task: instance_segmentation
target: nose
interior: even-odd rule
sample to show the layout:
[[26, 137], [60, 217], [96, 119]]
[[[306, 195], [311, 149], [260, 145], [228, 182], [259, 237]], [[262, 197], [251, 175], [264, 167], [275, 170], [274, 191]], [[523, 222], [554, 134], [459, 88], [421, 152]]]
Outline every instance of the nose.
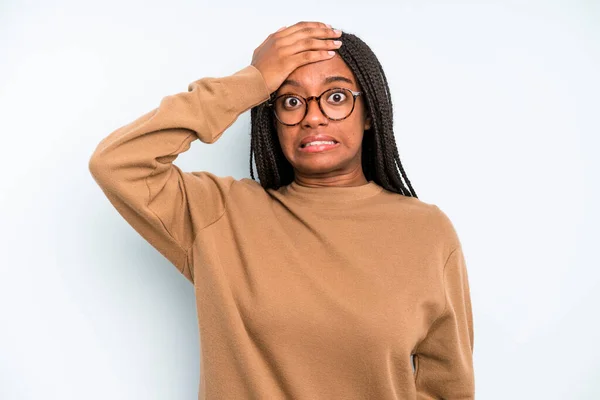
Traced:
[[329, 120], [322, 112], [319, 106], [318, 101], [314, 98], [312, 98], [307, 101], [307, 112], [302, 122], [302, 126], [308, 128], [315, 128], [321, 125], [328, 125]]

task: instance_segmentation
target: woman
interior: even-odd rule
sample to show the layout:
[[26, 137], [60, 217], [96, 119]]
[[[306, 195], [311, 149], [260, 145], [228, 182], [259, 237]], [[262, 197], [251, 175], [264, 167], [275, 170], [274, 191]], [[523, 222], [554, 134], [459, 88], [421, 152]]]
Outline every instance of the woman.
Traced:
[[[188, 91], [164, 97], [158, 107], [117, 130], [101, 141], [90, 160], [89, 169], [109, 200], [130, 225], [178, 268], [195, 287], [201, 343], [200, 399], [469, 399], [474, 397], [473, 348], [473, 323], [467, 273], [460, 242], [451, 221], [437, 206], [419, 201], [400, 164], [392, 130], [392, 106], [386, 78], [374, 54], [362, 40], [318, 22], [301, 22], [271, 34], [255, 51], [250, 65], [227, 77], [200, 79], [189, 84]], [[215, 142], [240, 114], [250, 109], [252, 120], [251, 174], [253, 153], [260, 182], [246, 178], [220, 177], [206, 171], [184, 173], [172, 162], [197, 139], [207, 144]], [[405, 188], [396, 165], [407, 183]]]

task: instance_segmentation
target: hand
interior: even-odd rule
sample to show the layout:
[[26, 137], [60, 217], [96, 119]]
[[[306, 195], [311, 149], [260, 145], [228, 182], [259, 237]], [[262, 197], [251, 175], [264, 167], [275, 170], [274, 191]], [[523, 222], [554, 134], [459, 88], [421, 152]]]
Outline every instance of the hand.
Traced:
[[270, 93], [276, 91], [283, 82], [294, 70], [302, 65], [329, 59], [335, 55], [328, 52], [338, 49], [342, 43], [336, 45], [333, 41], [341, 35], [341, 31], [335, 31], [326, 24], [318, 22], [299, 22], [291, 26], [282, 28], [268, 36], [259, 47], [255, 49], [251, 64], [261, 72], [266, 83]]

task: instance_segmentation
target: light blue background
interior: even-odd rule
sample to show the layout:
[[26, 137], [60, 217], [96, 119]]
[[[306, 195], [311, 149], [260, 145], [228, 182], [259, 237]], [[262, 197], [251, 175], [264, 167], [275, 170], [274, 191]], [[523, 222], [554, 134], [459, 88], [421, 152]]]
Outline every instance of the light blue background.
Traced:
[[[420, 199], [437, 205], [451, 217], [463, 244], [470, 278], [475, 325], [475, 364], [477, 399], [600, 399], [600, 327], [598, 323], [600, 296], [599, 170], [600, 5], [593, 1], [376, 1], [335, 3], [307, 0], [291, 2], [123, 1], [86, 2], [3, 1], [0, 6], [0, 184], [0, 255], [0, 399], [120, 400], [196, 399], [200, 379], [199, 341], [193, 286], [119, 216], [99, 189], [88, 170], [88, 160], [99, 141], [114, 130], [156, 107], [164, 96], [185, 91], [189, 83], [204, 76], [227, 76], [249, 64], [255, 48], [273, 31], [301, 20], [319, 20], [361, 36], [374, 50], [388, 75], [395, 108], [395, 129], [401, 160]], [[247, 112], [212, 146], [197, 141], [175, 163], [185, 170], [209, 170], [217, 174], [249, 177], [249, 116]]]

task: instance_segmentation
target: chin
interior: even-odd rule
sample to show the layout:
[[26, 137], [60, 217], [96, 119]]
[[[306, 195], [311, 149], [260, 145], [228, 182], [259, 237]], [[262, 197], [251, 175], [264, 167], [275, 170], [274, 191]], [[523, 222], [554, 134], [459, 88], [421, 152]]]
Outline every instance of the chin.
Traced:
[[295, 169], [303, 173], [308, 174], [324, 174], [333, 172], [344, 169], [344, 164], [338, 161], [330, 160], [322, 160], [316, 161], [314, 162], [304, 162], [295, 166]]

